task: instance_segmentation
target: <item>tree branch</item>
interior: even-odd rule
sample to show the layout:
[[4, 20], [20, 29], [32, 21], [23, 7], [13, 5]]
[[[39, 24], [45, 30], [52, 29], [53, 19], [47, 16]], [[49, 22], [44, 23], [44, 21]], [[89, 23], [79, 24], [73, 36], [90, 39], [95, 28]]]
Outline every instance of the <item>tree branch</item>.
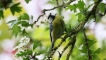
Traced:
[[91, 56], [89, 47], [88, 40], [89, 40], [86, 35], [85, 30], [85, 28], [83, 32], [85, 39], [85, 46], [87, 47], [88, 59], [88, 60], [92, 60], [92, 56]]
[[72, 39], [72, 42], [70, 43], [72, 46], [68, 54], [67, 55], [67, 56], [66, 60], [69, 60], [69, 58], [73, 50], [76, 40], [76, 34], [75, 34]]
[[58, 0], [56, 0], [57, 6], [59, 6]]
[[[38, 17], [36, 21], [34, 21], [34, 24], [36, 24], [36, 22], [42, 17], [40, 16], [44, 16], [46, 11], [50, 11], [60, 7], [66, 7], [67, 6], [74, 1], [76, 0], [70, 0], [70, 1], [61, 5], [59, 5], [50, 9], [43, 9], [42, 12], [43, 14]], [[58, 0], [56, 0], [56, 1], [57, 1]]]

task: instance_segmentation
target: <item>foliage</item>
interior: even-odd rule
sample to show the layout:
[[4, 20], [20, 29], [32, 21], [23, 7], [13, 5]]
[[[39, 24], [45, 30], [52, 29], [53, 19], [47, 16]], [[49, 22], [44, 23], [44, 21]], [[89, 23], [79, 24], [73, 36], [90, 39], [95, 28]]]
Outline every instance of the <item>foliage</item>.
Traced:
[[[56, 10], [58, 11], [60, 15], [63, 9], [67, 11], [68, 10], [69, 10], [75, 14], [75, 16], [74, 17], [78, 19], [76, 19], [78, 23], [79, 24], [75, 24], [76, 26], [74, 27], [70, 26], [72, 25], [70, 24], [74, 22], [70, 22], [72, 20], [67, 21], [70, 23], [66, 24], [67, 33], [66, 31], [64, 38], [63, 36], [63, 38], [62, 42], [67, 41], [67, 38], [69, 38], [68, 43], [65, 44], [67, 45], [63, 47], [65, 47], [62, 52], [63, 53], [58, 52], [59, 56], [58, 55], [58, 60], [61, 60], [59, 59], [64, 57], [62, 56], [64, 52], [67, 49], [69, 50], [67, 54], [64, 54], [68, 56], [65, 56], [66, 60], [69, 60], [69, 58], [74, 60], [100, 60], [101, 58], [100, 59], [99, 55], [102, 51], [102, 49], [97, 47], [98, 48], [94, 48], [97, 46], [95, 46], [97, 42], [96, 39], [90, 39], [87, 35], [85, 31], [81, 31], [84, 29], [88, 30], [86, 29], [88, 28], [83, 26], [87, 23], [87, 22], [93, 20], [91, 19], [95, 19], [96, 23], [97, 22], [101, 19], [99, 19], [100, 18], [105, 15], [106, 11], [106, 4], [102, 2], [101, 1], [103, 0], [99, 0], [97, 1], [93, 0], [93, 4], [86, 5], [86, 3], [82, 0], [78, 0], [77, 3], [73, 3], [73, 4], [71, 3], [75, 1], [73, 0], [64, 0], [68, 3], [64, 3], [60, 5], [60, 3], [59, 3], [59, 7], [57, 4], [56, 6], [58, 6], [53, 8], [46, 10], [47, 9], [42, 10], [45, 11], [42, 13], [45, 13], [47, 11], [53, 10], [57, 8], [61, 8]], [[36, 39], [34, 40], [31, 36], [30, 38], [30, 34], [26, 32], [26, 28], [29, 27], [31, 27], [33, 30], [33, 25], [37, 23], [34, 23], [38, 21], [36, 21], [32, 23], [30, 23], [30, 20], [33, 20], [32, 16], [30, 16], [26, 13], [22, 13], [24, 14], [19, 14], [21, 15], [17, 17], [17, 19], [9, 21], [8, 24], [12, 24], [10, 26], [10, 30], [12, 30], [12, 34], [13, 36], [17, 36], [19, 35], [26, 36], [21, 38], [21, 42], [19, 42], [19, 46], [18, 44], [15, 49], [17, 50], [17, 54], [16, 55], [17, 57], [21, 57], [24, 60], [28, 60], [32, 59], [36, 60], [40, 59], [36, 56], [42, 55], [45, 57], [43, 57], [45, 60], [46, 56], [47, 56], [48, 60], [49, 60], [49, 59], [48, 55], [47, 55], [48, 51], [48, 47], [45, 47], [43, 44], [43, 42]], [[4, 14], [4, 10], [8, 9], [9, 7], [12, 14], [13, 15], [15, 15], [15, 11], [16, 12], [20, 13], [22, 11], [22, 7], [18, 6], [21, 4], [19, 3], [13, 3], [12, 1], [6, 0], [1, 0], [0, 3], [0, 19], [1, 19], [5, 18]], [[48, 3], [54, 5], [58, 2], [63, 2], [64, 2], [65, 1], [56, 0], [49, 0]], [[58, 43], [58, 46], [52, 51], [54, 52], [49, 53], [51, 57], [50, 58], [53, 57], [52, 53], [54, 54], [59, 47], [60, 47], [62, 43], [59, 45]], [[29, 0], [25, 0], [27, 4], [31, 1]], [[47, 26], [45, 29], [48, 31], [48, 30]], [[14, 4], [10, 6], [10, 3]], [[68, 47], [72, 48], [70, 49], [68, 49]], [[30, 49], [31, 44], [32, 46]], [[97, 17], [99, 16], [99, 18]], [[95, 49], [92, 49], [93, 48]]]

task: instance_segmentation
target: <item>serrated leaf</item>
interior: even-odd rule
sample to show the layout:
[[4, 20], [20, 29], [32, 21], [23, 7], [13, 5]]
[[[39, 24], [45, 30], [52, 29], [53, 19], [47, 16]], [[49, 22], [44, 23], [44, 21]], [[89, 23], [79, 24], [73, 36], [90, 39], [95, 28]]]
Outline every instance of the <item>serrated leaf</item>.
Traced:
[[4, 10], [0, 10], [0, 19], [3, 18], [4, 18], [3, 11]]
[[29, 20], [29, 15], [26, 13], [24, 13], [18, 17], [18, 20]]
[[99, 48], [93, 53], [95, 53], [99, 54], [101, 51], [101, 49]]
[[30, 0], [25, 0], [28, 5], [29, 1], [32, 1]]
[[66, 10], [70, 9], [70, 11], [72, 11], [76, 12], [76, 8], [75, 5], [68, 5], [66, 9]]
[[77, 6], [79, 9], [79, 10], [83, 10], [85, 5], [84, 1], [83, 0], [79, 0]]
[[21, 9], [23, 8], [19, 7], [19, 4], [21, 3], [18, 3], [14, 4], [14, 5], [10, 7], [10, 9], [13, 15], [16, 13], [14, 12], [19, 12], [17, 13], [21, 12]]

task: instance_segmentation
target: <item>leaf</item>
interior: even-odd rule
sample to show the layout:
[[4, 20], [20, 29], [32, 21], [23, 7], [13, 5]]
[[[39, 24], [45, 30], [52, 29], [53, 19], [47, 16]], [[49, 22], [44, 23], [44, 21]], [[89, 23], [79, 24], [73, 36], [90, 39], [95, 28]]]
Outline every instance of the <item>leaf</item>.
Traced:
[[106, 8], [106, 4], [104, 3], [100, 3], [99, 6], [98, 6], [101, 12], [104, 12]]
[[37, 41], [34, 41], [33, 48], [33, 50], [37, 48], [39, 45], [40, 47], [41, 42]]
[[98, 41], [92, 40], [88, 40], [89, 48], [95, 43]]
[[32, 55], [32, 50], [27, 49], [26, 52], [28, 55]]
[[46, 51], [44, 50], [37, 52], [37, 56], [38, 55], [42, 54]]
[[21, 57], [26, 55], [29, 54], [25, 51], [20, 51], [17, 55], [18, 57], [22, 56]]
[[4, 18], [3, 11], [4, 10], [0, 10], [0, 19], [3, 18]]
[[79, 57], [78, 56], [77, 60], [87, 60], [87, 54], [85, 53], [81, 53]]
[[84, 20], [85, 20], [85, 16], [80, 12], [76, 14], [78, 17], [78, 22], [80, 22]]
[[80, 52], [81, 50], [81, 53], [87, 53], [87, 49], [85, 45], [83, 44], [82, 44], [79, 49]]
[[20, 31], [21, 33], [21, 27], [17, 26], [17, 24], [15, 24], [12, 28], [13, 31], [12, 32], [16, 37]]
[[15, 12], [19, 12], [17, 13], [21, 12], [21, 9], [23, 8], [17, 6], [21, 3], [17, 3], [13, 5], [10, 7], [10, 9], [11, 11], [14, 16]]
[[27, 57], [23, 57], [23, 60], [30, 60], [28, 56]]
[[18, 17], [18, 20], [29, 20], [29, 15], [26, 13], [24, 13]]
[[76, 8], [75, 5], [68, 5], [66, 9], [66, 10], [70, 9], [70, 11], [72, 11], [76, 12]]
[[26, 27], [30, 26], [29, 23], [30, 22], [25, 21], [21, 21], [17, 23], [22, 25], [20, 26]]
[[90, 4], [86, 9], [87, 12], [88, 10], [93, 4]]
[[12, 20], [8, 22], [6, 23], [12, 23], [16, 22], [16, 20]]
[[84, 8], [85, 4], [83, 0], [79, 0], [78, 3], [79, 4], [76, 4], [79, 9], [80, 10], [84, 10]]
[[99, 54], [101, 51], [101, 49], [99, 48], [93, 53], [95, 53]]
[[25, 1], [28, 5], [29, 1], [32, 1], [30, 0], [25, 0]]

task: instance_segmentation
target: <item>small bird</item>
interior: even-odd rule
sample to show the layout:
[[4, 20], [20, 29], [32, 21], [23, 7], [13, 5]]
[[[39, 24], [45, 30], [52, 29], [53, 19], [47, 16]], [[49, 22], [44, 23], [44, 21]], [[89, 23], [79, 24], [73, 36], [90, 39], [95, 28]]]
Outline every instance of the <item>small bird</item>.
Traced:
[[50, 13], [48, 17], [50, 28], [50, 36], [52, 44], [51, 49], [55, 48], [54, 47], [55, 41], [63, 35], [65, 30], [65, 24], [63, 20], [63, 17], [57, 14], [53, 15]]

